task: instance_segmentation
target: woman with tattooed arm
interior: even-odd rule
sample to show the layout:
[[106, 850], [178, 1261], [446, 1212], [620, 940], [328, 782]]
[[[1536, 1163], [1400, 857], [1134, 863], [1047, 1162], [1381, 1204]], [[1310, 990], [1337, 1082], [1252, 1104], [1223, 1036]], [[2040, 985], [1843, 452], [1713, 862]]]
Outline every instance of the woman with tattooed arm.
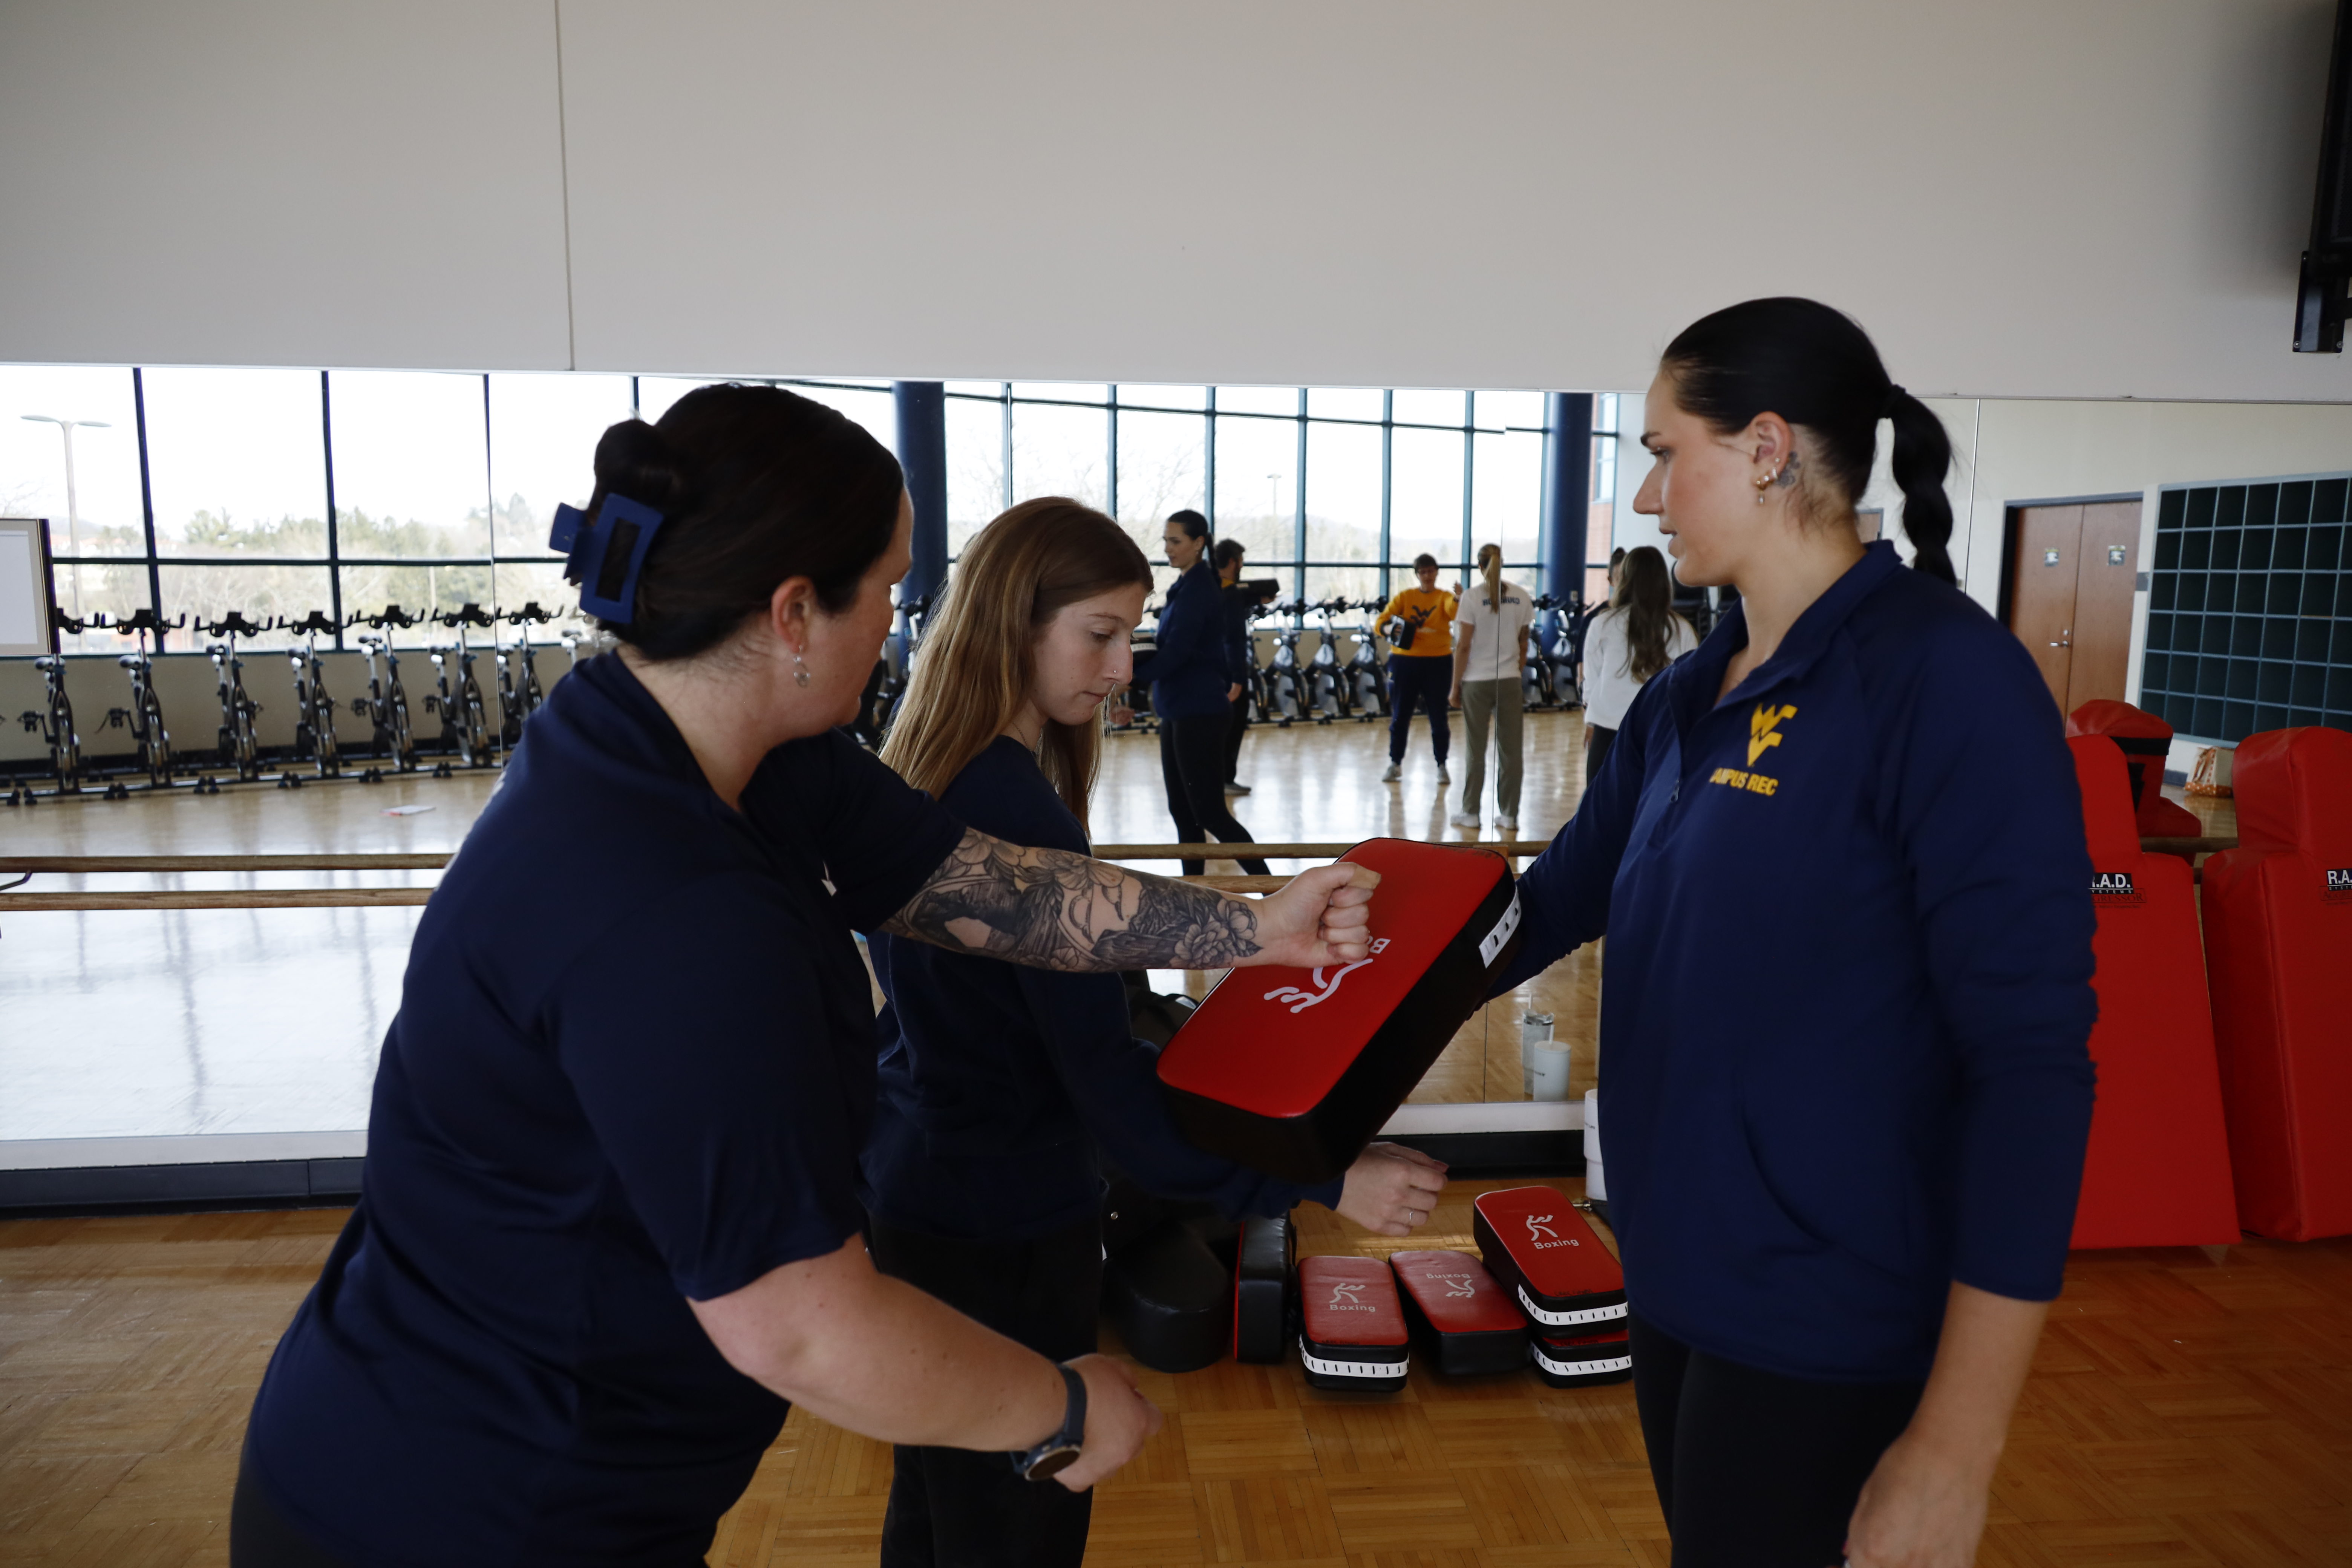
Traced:
[[1365, 952], [1368, 888], [1349, 867], [1307, 872], [1275, 897], [1253, 901], [970, 832], [845, 735], [892, 616], [889, 590], [908, 565], [910, 520], [896, 460], [838, 413], [773, 388], [723, 385], [689, 393], [654, 427], [631, 420], [605, 432], [577, 561], [584, 603], [621, 641], [552, 692], [421, 920], [375, 1085], [363, 1196], [274, 1357], [251, 1417], [231, 1521], [233, 1564], [698, 1563], [796, 1399], [831, 1422], [895, 1443], [999, 1451], [1034, 1478], [1081, 1490], [1129, 1458], [1160, 1421], [1114, 1362], [1085, 1355], [1062, 1367], [874, 1268], [865, 1249], [856, 1164], [874, 1108], [876, 1041], [867, 982], [851, 932], [860, 927], [1056, 971], [1343, 962]]

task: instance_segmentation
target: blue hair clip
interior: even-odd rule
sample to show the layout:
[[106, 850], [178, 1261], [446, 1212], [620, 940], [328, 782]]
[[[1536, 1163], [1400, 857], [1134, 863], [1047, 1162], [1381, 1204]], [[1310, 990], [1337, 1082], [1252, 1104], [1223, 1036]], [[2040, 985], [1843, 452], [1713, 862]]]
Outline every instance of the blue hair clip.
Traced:
[[[565, 579], [581, 584], [581, 607], [584, 612], [618, 626], [632, 620], [635, 595], [646, 556], [665, 519], [662, 513], [618, 494], [608, 494], [593, 521], [579, 509], [559, 504], [549, 541], [551, 549], [566, 552]], [[625, 568], [614, 593], [609, 596], [600, 592], [615, 545], [625, 552]]]

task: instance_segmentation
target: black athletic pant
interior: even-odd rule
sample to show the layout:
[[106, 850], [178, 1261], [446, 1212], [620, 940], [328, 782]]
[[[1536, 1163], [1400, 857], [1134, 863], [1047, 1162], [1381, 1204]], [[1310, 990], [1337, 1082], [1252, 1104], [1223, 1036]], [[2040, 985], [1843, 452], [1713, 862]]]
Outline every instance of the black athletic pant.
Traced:
[[1237, 781], [1238, 759], [1250, 721], [1248, 714], [1250, 700], [1245, 689], [1244, 697], [1234, 700], [1229, 728], [1226, 738], [1226, 754], [1224, 781], [1229, 784]]
[[[1225, 845], [1254, 843], [1250, 834], [1232, 815], [1223, 792], [1228, 713], [1181, 717], [1162, 716], [1160, 732], [1163, 780], [1178, 843], [1203, 843], [1205, 831]], [[1245, 875], [1268, 875], [1267, 864], [1261, 858], [1239, 858]], [[1202, 860], [1181, 861], [1182, 876], [1203, 875]]]
[[1591, 729], [1591, 738], [1586, 749], [1584, 768], [1585, 783], [1588, 788], [1598, 776], [1616, 734], [1616, 730], [1593, 725]]
[[1629, 1327], [1638, 1413], [1658, 1498], [1671, 1534], [1673, 1568], [1838, 1568], [1858, 1494], [1884, 1451], [1906, 1427], [1924, 1389], [1917, 1382], [1852, 1384], [1817, 1382], [1769, 1373], [1696, 1351], [1634, 1316]]
[[1390, 730], [1390, 754], [1392, 763], [1401, 763], [1404, 757], [1416, 700], [1425, 706], [1430, 716], [1433, 758], [1440, 768], [1445, 764], [1451, 744], [1447, 703], [1454, 667], [1451, 656], [1391, 655], [1389, 661], [1391, 705]]
[[289, 1522], [261, 1491], [251, 1477], [250, 1440], [244, 1447], [232, 1501], [230, 1541], [230, 1568], [349, 1568], [348, 1561], [320, 1547]]
[[[879, 1558], [883, 1568], [1079, 1568], [1088, 1535], [1092, 1494], [1022, 1478], [1006, 1454], [941, 1447], [898, 1447]], [[1093, 1217], [1066, 1230], [1034, 1241], [971, 1241], [938, 1237], [874, 1221], [868, 1234], [872, 1256], [878, 1271], [903, 1279], [1043, 1355], [1060, 1363], [1096, 1350], [1102, 1266], [1100, 1219]]]

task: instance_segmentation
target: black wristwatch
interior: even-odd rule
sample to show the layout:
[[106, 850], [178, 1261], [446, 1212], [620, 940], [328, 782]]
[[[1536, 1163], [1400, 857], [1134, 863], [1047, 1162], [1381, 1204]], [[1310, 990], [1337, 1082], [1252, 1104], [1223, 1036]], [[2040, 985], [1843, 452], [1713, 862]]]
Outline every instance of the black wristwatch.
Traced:
[[1082, 1375], [1066, 1365], [1059, 1369], [1067, 1389], [1064, 1421], [1059, 1429], [1034, 1447], [1012, 1454], [1014, 1468], [1026, 1479], [1033, 1481], [1045, 1481], [1076, 1461], [1081, 1455], [1087, 1408], [1087, 1390]]

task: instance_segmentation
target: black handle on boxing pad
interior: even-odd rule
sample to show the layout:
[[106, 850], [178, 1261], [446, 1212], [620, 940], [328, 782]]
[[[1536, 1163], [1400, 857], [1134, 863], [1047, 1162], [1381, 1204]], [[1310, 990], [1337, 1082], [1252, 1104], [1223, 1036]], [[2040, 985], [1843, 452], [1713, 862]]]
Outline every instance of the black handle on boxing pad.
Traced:
[[1238, 1362], [1270, 1364], [1285, 1360], [1290, 1337], [1291, 1292], [1297, 1249], [1296, 1229], [1288, 1215], [1252, 1218], [1244, 1225], [1235, 1276], [1234, 1295], [1234, 1355]]

